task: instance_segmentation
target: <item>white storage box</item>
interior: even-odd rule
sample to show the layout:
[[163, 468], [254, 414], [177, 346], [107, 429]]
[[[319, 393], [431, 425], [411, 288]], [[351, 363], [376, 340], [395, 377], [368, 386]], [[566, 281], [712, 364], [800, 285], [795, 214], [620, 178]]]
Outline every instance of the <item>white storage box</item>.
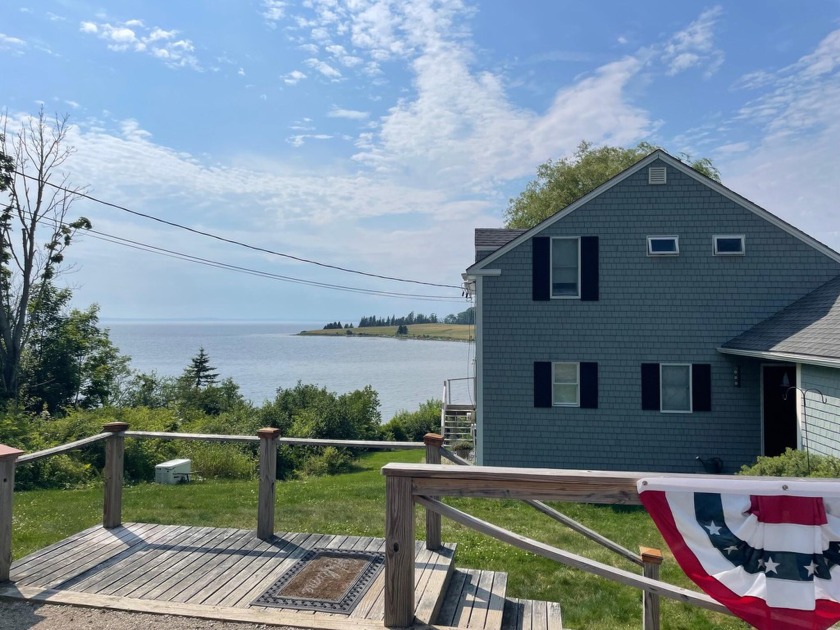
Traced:
[[189, 481], [191, 477], [191, 459], [177, 459], [161, 463], [155, 467], [155, 482], [163, 484], [174, 484]]

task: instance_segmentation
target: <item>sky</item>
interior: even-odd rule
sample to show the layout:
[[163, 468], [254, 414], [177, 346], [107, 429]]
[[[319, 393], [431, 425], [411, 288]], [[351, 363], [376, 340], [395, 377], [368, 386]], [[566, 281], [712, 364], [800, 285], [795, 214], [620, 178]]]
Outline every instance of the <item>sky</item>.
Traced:
[[[298, 322], [357, 321], [361, 315], [456, 313], [468, 306], [457, 287], [472, 258], [475, 227], [502, 227], [504, 210], [546, 160], [570, 156], [581, 140], [626, 147], [646, 140], [673, 153], [712, 158], [725, 185], [836, 249], [840, 249], [840, 0], [693, 2], [400, 0], [215, 0], [211, 2], [51, 0], [6, 0], [0, 19], [0, 106], [9, 118], [8, 131], [43, 107], [47, 115], [70, 115], [68, 141], [76, 150], [64, 169], [71, 182], [98, 200], [257, 248], [217, 240], [83, 198], [74, 203], [71, 214], [90, 218], [97, 233], [79, 237], [67, 251], [68, 268], [59, 281], [73, 288], [75, 305], [99, 304], [102, 319], [252, 319]], [[155, 253], [113, 242], [115, 236], [169, 251]], [[283, 254], [370, 274], [360, 275], [279, 256]], [[257, 271], [258, 275], [219, 268], [206, 260]], [[203, 264], [185, 261], [171, 251], [203, 259]]]

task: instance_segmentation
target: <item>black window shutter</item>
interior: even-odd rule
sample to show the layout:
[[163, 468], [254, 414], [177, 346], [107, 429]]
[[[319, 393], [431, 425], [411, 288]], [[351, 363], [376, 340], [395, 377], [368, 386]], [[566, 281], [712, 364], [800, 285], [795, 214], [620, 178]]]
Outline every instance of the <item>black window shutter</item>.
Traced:
[[585, 236], [580, 238], [581, 290], [581, 301], [599, 301], [599, 240], [597, 236]]
[[580, 374], [580, 407], [585, 408], [598, 409], [598, 364], [595, 362], [581, 362], [579, 366]]
[[641, 368], [642, 404], [642, 410], [660, 410], [660, 371], [658, 363], [642, 363]]
[[535, 301], [546, 301], [550, 300], [551, 287], [550, 285], [551, 247], [551, 239], [548, 237], [534, 237], [532, 240], [532, 299]]
[[711, 364], [694, 364], [692, 368], [692, 407], [694, 412], [706, 412], [711, 411]]
[[552, 362], [534, 362], [534, 407], [552, 407], [553, 403], [552, 388]]

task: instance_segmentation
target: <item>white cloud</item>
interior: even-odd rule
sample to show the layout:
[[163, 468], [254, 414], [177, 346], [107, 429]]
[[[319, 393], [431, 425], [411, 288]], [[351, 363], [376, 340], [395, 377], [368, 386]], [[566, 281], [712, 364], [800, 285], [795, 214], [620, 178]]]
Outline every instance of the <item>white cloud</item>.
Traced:
[[157, 27], [146, 27], [142, 20], [132, 19], [115, 25], [107, 22], [96, 23], [91, 21], [82, 21], [79, 28], [82, 33], [95, 35], [106, 42], [109, 49], [118, 52], [130, 51], [147, 54], [164, 62], [167, 66], [175, 68], [186, 67], [196, 70], [202, 69], [197, 57], [193, 54], [195, 49], [194, 45], [190, 39], [174, 39], [178, 34], [178, 30], [168, 30]]
[[262, 7], [262, 16], [268, 25], [275, 29], [277, 23], [284, 18], [285, 12], [286, 2], [279, 0], [263, 0]]
[[726, 184], [805, 231], [825, 240], [836, 249], [840, 249], [840, 214], [836, 203], [840, 193], [840, 161], [836, 160], [840, 143], [840, 120], [837, 115], [837, 104], [840, 100], [840, 28], [828, 34], [812, 52], [791, 65], [773, 72], [764, 70], [759, 81], [752, 84], [764, 91], [741, 108], [733, 123], [733, 128], [745, 133], [756, 128], [760, 135], [758, 141], [751, 144], [749, 151], [722, 158], [720, 167]]
[[19, 38], [10, 36], [0, 32], [0, 51], [6, 50], [15, 53], [20, 54], [26, 46], [26, 42]]
[[327, 116], [331, 118], [340, 118], [352, 120], [365, 120], [370, 116], [370, 112], [338, 108], [334, 106], [328, 113]]
[[296, 148], [303, 146], [307, 140], [328, 140], [333, 138], [333, 136], [328, 134], [297, 134], [299, 135], [294, 135], [287, 138], [287, 142]]
[[305, 63], [326, 77], [332, 79], [337, 79], [342, 76], [340, 71], [331, 66], [327, 63], [316, 58], [310, 58], [305, 61]]
[[708, 77], [715, 73], [723, 63], [724, 57], [724, 52], [715, 46], [714, 37], [714, 29], [723, 12], [719, 5], [705, 11], [685, 29], [678, 32], [672, 36], [664, 46], [662, 57], [663, 61], [668, 67], [668, 75], [674, 75], [694, 67], [704, 67], [704, 74]]
[[302, 80], [307, 78], [306, 74], [298, 70], [295, 70], [281, 77], [286, 84], [291, 85], [295, 85]]

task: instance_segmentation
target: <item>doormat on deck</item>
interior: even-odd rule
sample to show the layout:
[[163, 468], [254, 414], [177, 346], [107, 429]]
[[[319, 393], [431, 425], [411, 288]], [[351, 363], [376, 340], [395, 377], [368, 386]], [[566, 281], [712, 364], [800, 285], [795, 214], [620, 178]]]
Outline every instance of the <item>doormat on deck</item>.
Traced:
[[384, 566], [384, 553], [313, 548], [284, 573], [250, 605], [312, 610], [333, 613], [350, 614], [366, 592]]

